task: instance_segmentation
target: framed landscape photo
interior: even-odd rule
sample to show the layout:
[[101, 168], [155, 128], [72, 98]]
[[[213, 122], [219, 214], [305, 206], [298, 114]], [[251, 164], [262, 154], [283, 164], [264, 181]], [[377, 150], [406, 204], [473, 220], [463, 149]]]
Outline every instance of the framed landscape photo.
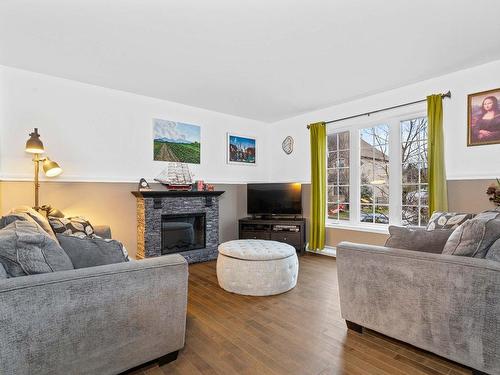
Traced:
[[481, 92], [468, 95], [468, 133], [467, 146], [474, 146], [500, 143], [500, 88]]
[[159, 119], [153, 119], [153, 159], [157, 161], [179, 162], [184, 163], [200, 164], [201, 147], [200, 140], [200, 126], [185, 123]]
[[237, 134], [227, 133], [227, 163], [229, 164], [252, 165], [256, 165], [256, 138], [238, 135]]

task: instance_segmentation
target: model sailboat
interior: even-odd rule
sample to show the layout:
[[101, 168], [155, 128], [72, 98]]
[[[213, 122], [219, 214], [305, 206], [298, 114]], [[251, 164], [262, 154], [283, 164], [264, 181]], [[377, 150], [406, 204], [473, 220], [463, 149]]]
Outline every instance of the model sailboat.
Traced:
[[188, 165], [184, 163], [170, 162], [167, 168], [160, 173], [154, 180], [166, 186], [167, 190], [191, 190], [193, 181], [193, 176], [190, 171]]

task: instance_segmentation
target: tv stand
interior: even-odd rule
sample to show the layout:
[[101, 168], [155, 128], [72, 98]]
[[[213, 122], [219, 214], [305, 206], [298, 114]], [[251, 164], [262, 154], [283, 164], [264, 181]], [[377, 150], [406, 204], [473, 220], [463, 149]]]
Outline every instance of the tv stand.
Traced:
[[305, 219], [289, 218], [279, 218], [275, 217], [269, 218], [255, 218], [249, 217], [239, 220], [239, 239], [256, 239], [273, 240], [286, 243], [295, 247], [298, 252], [302, 255], [305, 251], [306, 236], [305, 235]]

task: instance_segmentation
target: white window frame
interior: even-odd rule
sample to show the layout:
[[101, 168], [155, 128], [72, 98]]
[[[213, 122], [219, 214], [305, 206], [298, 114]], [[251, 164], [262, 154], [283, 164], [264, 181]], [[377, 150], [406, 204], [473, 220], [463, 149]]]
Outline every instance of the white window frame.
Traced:
[[[328, 218], [328, 209], [326, 215], [326, 227], [387, 234], [389, 225], [401, 225], [402, 207], [402, 166], [401, 143], [401, 121], [427, 116], [425, 104], [393, 110], [362, 118], [347, 120], [340, 124], [327, 125], [327, 135], [344, 131], [350, 131], [350, 155], [349, 159], [350, 175], [349, 203], [350, 215], [350, 220], [337, 220]], [[360, 133], [361, 129], [373, 127], [382, 124], [389, 124], [389, 224], [364, 223], [360, 221], [360, 170]]]

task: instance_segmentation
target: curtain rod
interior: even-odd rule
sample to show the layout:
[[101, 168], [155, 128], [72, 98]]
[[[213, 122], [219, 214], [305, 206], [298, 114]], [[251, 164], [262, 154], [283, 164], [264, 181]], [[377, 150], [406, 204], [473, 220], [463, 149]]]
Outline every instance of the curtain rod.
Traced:
[[[328, 121], [325, 122], [325, 124], [329, 124], [346, 120], [359, 117], [365, 116], [369, 116], [376, 113], [389, 110], [398, 108], [423, 102], [427, 101], [427, 99], [421, 99], [423, 100], [419, 100], [402, 104], [397, 105], [380, 109], [355, 115]], [[442, 98], [451, 98], [451, 90], [446, 93], [441, 95]], [[307, 125], [308, 130], [310, 127], [310, 125]]]

